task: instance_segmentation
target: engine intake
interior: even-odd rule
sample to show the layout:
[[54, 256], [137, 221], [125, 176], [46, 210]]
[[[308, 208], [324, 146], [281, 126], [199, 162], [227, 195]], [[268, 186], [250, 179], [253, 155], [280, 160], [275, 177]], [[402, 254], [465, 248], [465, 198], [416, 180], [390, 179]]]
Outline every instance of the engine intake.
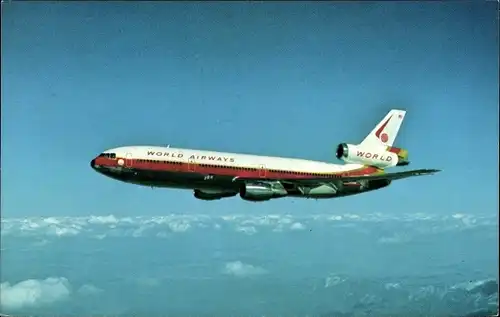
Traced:
[[346, 143], [342, 143], [338, 145], [336, 152], [336, 157], [343, 160], [343, 159], [348, 157], [349, 149], [348, 145]]
[[248, 183], [244, 184], [240, 187], [240, 197], [245, 200], [257, 202], [258, 201], [264, 201], [285, 196], [289, 193], [281, 186], [274, 186], [268, 183]]
[[406, 150], [393, 147], [388, 147], [384, 150], [370, 148], [353, 145], [351, 144], [342, 143], [337, 146], [336, 155], [337, 158], [348, 163], [368, 165], [375, 166], [379, 168], [385, 168], [397, 166], [409, 165], [408, 156], [408, 151]]

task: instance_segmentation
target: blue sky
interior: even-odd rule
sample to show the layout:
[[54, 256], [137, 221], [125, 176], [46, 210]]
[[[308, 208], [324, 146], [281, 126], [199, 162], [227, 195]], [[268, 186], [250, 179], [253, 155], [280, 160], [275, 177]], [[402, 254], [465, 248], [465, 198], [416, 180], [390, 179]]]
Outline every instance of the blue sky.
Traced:
[[[7, 217], [34, 215], [146, 215], [179, 212], [185, 213], [364, 212], [496, 213], [498, 209], [498, 15], [496, 2], [266, 3], [180, 3], [168, 2], [130, 3], [112, 2], [48, 3], [11, 3], [2, 5], [2, 214]], [[103, 150], [123, 145], [150, 144], [304, 158], [334, 162], [335, 146], [341, 142], [359, 143], [391, 107], [409, 110], [395, 145], [410, 150], [410, 168], [440, 168], [444, 171], [438, 175], [398, 181], [384, 190], [348, 198], [319, 201], [284, 199], [261, 204], [252, 204], [236, 199], [208, 202], [196, 200], [189, 191], [152, 189], [120, 183], [101, 176], [89, 169], [89, 161]]]

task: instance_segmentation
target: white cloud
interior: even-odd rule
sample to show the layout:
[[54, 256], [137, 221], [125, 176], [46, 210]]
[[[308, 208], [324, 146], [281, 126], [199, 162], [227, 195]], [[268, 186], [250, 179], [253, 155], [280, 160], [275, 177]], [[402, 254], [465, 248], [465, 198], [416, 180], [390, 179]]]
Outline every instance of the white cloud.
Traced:
[[23, 281], [13, 285], [8, 282], [0, 283], [0, 300], [1, 306], [7, 310], [18, 310], [24, 308], [41, 306], [50, 304], [68, 299], [71, 294], [71, 287], [67, 279], [63, 277], [50, 277], [44, 280], [36, 280], [32, 279]]
[[452, 216], [454, 219], [461, 220], [464, 225], [468, 227], [473, 226], [476, 224], [477, 220], [475, 217], [469, 215], [463, 214], [455, 214]]
[[94, 224], [114, 224], [119, 222], [119, 220], [113, 215], [110, 215], [106, 216], [90, 216], [90, 218], [88, 220], [89, 223]]
[[305, 228], [305, 227], [302, 223], [298, 222], [296, 222], [294, 223], [290, 226], [291, 231], [292, 230], [304, 230]]
[[382, 237], [378, 239], [378, 243], [385, 244], [394, 244], [405, 243], [410, 241], [410, 237], [406, 235], [396, 234], [391, 235], [393, 236], [388, 236]]
[[258, 267], [248, 264], [243, 263], [240, 261], [233, 261], [235, 262], [230, 262], [226, 263], [224, 271], [226, 274], [231, 275], [238, 277], [244, 277], [248, 276], [259, 275], [267, 273], [267, 271], [260, 267]]
[[258, 232], [254, 226], [245, 226], [247, 227], [238, 226], [237, 228], [236, 226], [236, 231], [244, 233], [248, 235], [252, 235]]
[[[342, 220], [342, 216], [338, 215], [334, 216], [331, 216], [329, 219], [329, 220], [334, 221], [340, 221]], [[357, 218], [353, 218], [351, 219], [355, 219]]]
[[169, 223], [169, 228], [174, 232], [184, 232], [191, 228], [191, 225], [187, 222], [183, 221], [181, 222], [173, 222]]
[[331, 275], [327, 277], [326, 276], [324, 287], [327, 288], [335, 286], [340, 284], [346, 281], [348, 279], [335, 275]]
[[84, 284], [77, 290], [78, 294], [87, 296], [92, 295], [97, 295], [103, 292], [103, 290], [93, 285], [89, 284]]
[[401, 287], [400, 283], [386, 283], [384, 286], [385, 289], [387, 290], [400, 289]]
[[469, 291], [480, 288], [481, 287], [488, 283], [492, 282], [498, 284], [498, 283], [495, 278], [490, 278], [492, 279], [486, 279], [473, 281], [469, 281], [456, 284], [451, 287], [451, 289], [463, 289]]
[[47, 231], [46, 231], [48, 235], [63, 236], [75, 236], [79, 234], [79, 232], [77, 229], [68, 227], [70, 228], [52, 227], [53, 226], [49, 227]]

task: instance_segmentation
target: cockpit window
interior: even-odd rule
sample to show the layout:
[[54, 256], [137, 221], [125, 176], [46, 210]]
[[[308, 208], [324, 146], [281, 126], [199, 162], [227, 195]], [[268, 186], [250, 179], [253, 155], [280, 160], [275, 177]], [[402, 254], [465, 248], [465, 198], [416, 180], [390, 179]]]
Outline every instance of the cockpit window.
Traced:
[[98, 156], [101, 157], [106, 157], [112, 159], [116, 159], [116, 154], [114, 153], [102, 153]]

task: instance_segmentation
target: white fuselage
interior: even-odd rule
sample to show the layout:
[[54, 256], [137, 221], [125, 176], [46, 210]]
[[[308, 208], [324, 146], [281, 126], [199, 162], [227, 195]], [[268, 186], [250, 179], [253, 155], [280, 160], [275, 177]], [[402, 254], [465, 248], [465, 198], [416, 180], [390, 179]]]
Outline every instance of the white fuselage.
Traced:
[[364, 166], [360, 164], [348, 164], [342, 165], [303, 159], [266, 156], [221, 152], [165, 147], [134, 146], [132, 147], [124, 147], [108, 150], [103, 153], [112, 152], [117, 153], [117, 156], [127, 157], [127, 153], [133, 159], [151, 159], [184, 163], [198, 164], [211, 163], [223, 166], [231, 167], [264, 168], [268, 170], [283, 170], [308, 173], [338, 173], [358, 169]]
[[[349, 164], [341, 165], [301, 159], [264, 156], [199, 150], [152, 146], [131, 146], [111, 149], [104, 152], [94, 159], [91, 164], [94, 169], [112, 178], [131, 183], [148, 186], [190, 189], [198, 191], [199, 196], [223, 194], [227, 196], [238, 193], [238, 188], [233, 181], [239, 177], [272, 182], [281, 178], [305, 179], [338, 175], [365, 175], [377, 172], [377, 168], [356, 164]], [[343, 192], [328, 186], [317, 186], [313, 188], [295, 187], [286, 188], [279, 184], [287, 196], [294, 196], [312, 198], [325, 198], [349, 195], [368, 190], [363, 184], [350, 182], [345, 184]]]

